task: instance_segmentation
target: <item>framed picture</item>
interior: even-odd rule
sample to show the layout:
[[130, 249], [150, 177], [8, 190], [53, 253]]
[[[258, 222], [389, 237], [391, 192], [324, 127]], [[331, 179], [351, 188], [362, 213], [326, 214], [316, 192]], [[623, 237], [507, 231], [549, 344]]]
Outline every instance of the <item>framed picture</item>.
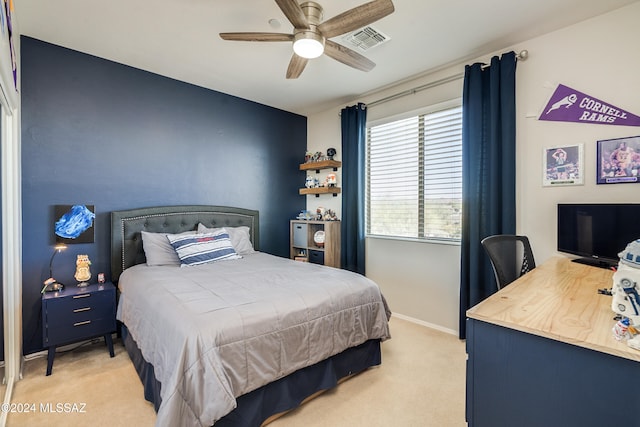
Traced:
[[640, 168], [640, 136], [602, 140], [597, 141], [597, 184], [635, 183], [639, 182]]
[[72, 244], [87, 243], [94, 243], [94, 228], [95, 210], [94, 205], [54, 205], [55, 220], [54, 229], [56, 243]]
[[573, 145], [543, 149], [543, 186], [581, 185], [584, 183], [583, 152], [583, 143]]

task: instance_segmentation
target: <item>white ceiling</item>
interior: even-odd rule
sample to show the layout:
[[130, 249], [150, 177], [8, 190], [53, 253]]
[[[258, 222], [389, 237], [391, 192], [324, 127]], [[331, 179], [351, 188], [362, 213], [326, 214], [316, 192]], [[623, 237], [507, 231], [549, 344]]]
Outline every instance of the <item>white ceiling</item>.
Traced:
[[[22, 34], [72, 49], [285, 110], [306, 115], [352, 100], [363, 94], [450, 64], [476, 58], [637, 1], [627, 0], [394, 0], [395, 12], [372, 25], [392, 40], [370, 50], [365, 55], [378, 65], [368, 73], [353, 69], [325, 56], [310, 61], [300, 78], [288, 81], [284, 76], [293, 51], [290, 42], [246, 42], [224, 41], [218, 36], [218, 32], [292, 32], [292, 27], [273, 0], [19, 0], [14, 2], [18, 32]], [[317, 0], [324, 8], [325, 20], [368, 0]], [[269, 19], [276, 19], [282, 24], [278, 30], [271, 27]], [[332, 39], [340, 43], [340, 36]]]

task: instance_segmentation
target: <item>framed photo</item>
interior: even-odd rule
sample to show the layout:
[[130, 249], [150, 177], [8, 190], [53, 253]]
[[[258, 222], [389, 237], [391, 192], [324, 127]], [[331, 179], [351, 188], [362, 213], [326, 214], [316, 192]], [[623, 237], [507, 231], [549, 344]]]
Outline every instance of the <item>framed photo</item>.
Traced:
[[567, 146], [548, 148], [543, 149], [543, 186], [583, 185], [584, 181], [583, 152], [583, 144], [576, 144]]
[[54, 229], [56, 244], [60, 243], [69, 244], [94, 243], [94, 228], [95, 210], [94, 205], [54, 205], [55, 220]]
[[640, 182], [640, 136], [628, 137], [597, 141], [597, 184], [635, 183]]

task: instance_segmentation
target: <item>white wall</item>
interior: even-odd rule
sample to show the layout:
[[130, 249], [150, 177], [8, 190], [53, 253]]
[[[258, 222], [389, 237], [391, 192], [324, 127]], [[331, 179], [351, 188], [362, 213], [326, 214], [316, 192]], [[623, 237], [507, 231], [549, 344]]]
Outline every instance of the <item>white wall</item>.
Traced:
[[[332, 147], [337, 150], [337, 154], [333, 159], [342, 161], [341, 144], [341, 131], [340, 118], [339, 114], [342, 107], [338, 107], [308, 118], [307, 124], [308, 130], [308, 140], [307, 151], [315, 152], [319, 151], [325, 154], [328, 148]], [[341, 196], [323, 195], [316, 197], [313, 195], [307, 195], [307, 210], [315, 211], [318, 207], [335, 210], [338, 218], [341, 218]], [[307, 175], [311, 175], [318, 178], [322, 182], [328, 173], [334, 172], [330, 170], [323, 170], [318, 174], [313, 170], [308, 171]], [[340, 167], [336, 173], [337, 177], [338, 186], [342, 187], [342, 170]]]
[[[640, 202], [640, 184], [596, 185], [596, 140], [640, 135], [640, 127], [634, 127], [537, 121], [537, 117], [558, 83], [568, 86], [640, 116], [640, 56], [637, 45], [640, 35], [640, 2], [558, 31], [505, 48], [499, 52], [529, 50], [529, 59], [517, 65], [517, 232], [529, 235], [538, 264], [556, 254], [556, 204], [563, 202]], [[394, 312], [452, 332], [458, 330], [459, 278], [460, 251], [458, 246], [368, 238], [367, 243], [367, 275], [379, 284]], [[584, 143], [585, 184], [581, 186], [542, 187], [542, 156], [544, 148]], [[409, 111], [462, 96], [462, 79], [458, 80], [369, 108], [368, 119], [373, 120]], [[336, 146], [340, 155], [340, 106], [308, 117], [308, 150], [323, 151], [330, 146]], [[459, 64], [410, 82], [356, 99], [346, 105], [362, 102], [369, 103], [395, 93], [462, 73], [466, 64]], [[339, 209], [340, 197], [323, 196], [319, 198], [307, 197], [308, 210], [321, 206]], [[488, 62], [492, 54], [469, 62]]]
[[[640, 202], [640, 184], [596, 185], [596, 150], [597, 140], [640, 135], [640, 127], [545, 122], [536, 120], [558, 82], [640, 116], [640, 56], [638, 52], [640, 3], [636, 3], [611, 13], [527, 42], [521, 45], [529, 50], [531, 59], [517, 68], [517, 105], [518, 179], [517, 183], [518, 209], [517, 223], [519, 231], [529, 235], [538, 262], [556, 254], [556, 204], [563, 202]], [[584, 143], [585, 185], [550, 188], [541, 186], [542, 152], [544, 148], [577, 143]]]

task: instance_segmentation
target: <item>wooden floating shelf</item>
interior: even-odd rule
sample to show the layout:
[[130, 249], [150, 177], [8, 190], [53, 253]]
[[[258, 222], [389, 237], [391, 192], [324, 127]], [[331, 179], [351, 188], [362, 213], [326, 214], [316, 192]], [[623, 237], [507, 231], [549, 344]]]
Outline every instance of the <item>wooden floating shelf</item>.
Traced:
[[332, 160], [326, 160], [322, 161], [316, 162], [311, 162], [300, 164], [300, 170], [311, 170], [315, 169], [318, 174], [321, 169], [328, 169], [332, 168], [335, 171], [337, 171], [337, 168], [341, 167], [342, 163], [340, 161]]
[[315, 194], [317, 198], [321, 194], [333, 194], [333, 196], [337, 196], [337, 194], [341, 193], [341, 189], [338, 187], [318, 187], [314, 188], [303, 188], [299, 189], [299, 195], [308, 195]]

